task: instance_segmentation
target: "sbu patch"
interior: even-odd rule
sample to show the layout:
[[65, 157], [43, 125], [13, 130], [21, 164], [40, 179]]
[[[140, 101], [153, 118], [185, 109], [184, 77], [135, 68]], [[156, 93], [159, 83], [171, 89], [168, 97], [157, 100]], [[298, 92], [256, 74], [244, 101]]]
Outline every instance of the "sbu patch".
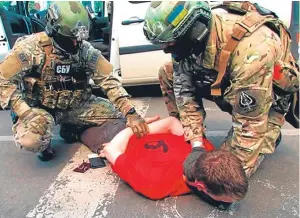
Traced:
[[55, 75], [70, 76], [71, 68], [71, 64], [56, 64], [55, 67]]

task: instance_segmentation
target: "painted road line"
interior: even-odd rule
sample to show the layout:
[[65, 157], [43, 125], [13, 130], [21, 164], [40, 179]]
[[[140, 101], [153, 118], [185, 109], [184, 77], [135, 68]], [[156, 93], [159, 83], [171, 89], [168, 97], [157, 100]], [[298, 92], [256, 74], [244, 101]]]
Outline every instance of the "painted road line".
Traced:
[[[81, 146], [69, 162], [59, 174], [41, 198], [35, 208], [34, 208], [28, 213], [26, 217], [62, 218], [67, 217], [89, 217], [94, 218], [109, 217], [109, 212], [106, 208], [114, 202], [115, 195], [120, 183], [120, 179], [112, 171], [110, 167], [90, 170], [83, 174], [73, 172], [73, 170], [81, 164], [83, 160], [88, 161], [87, 155], [91, 153], [85, 146]], [[157, 215], [160, 217], [166, 217], [165, 214], [170, 215], [170, 217], [182, 217], [176, 207], [176, 198], [171, 198], [160, 201], [157, 201], [156, 208]], [[146, 99], [139, 99], [134, 101], [137, 106], [137, 110], [144, 116], [148, 110], [150, 98]], [[207, 136], [227, 136], [227, 131], [208, 131]], [[283, 135], [299, 135], [299, 131], [291, 130], [283, 130]], [[1, 136], [0, 140], [13, 140], [12, 136]], [[60, 139], [57, 135], [54, 139]]]
[[106, 207], [113, 202], [114, 196], [119, 184], [119, 179], [112, 171], [110, 167], [89, 170], [83, 174], [74, 172], [72, 171], [84, 161], [88, 162], [87, 155], [91, 153], [87, 147], [81, 146], [66, 166], [60, 173], [44, 194], [40, 199], [38, 205], [28, 213], [26, 217], [60, 218], [69, 217], [106, 217], [107, 213]]
[[[82, 145], [69, 162], [63, 169], [41, 198], [35, 208], [28, 213], [26, 217], [31, 218], [35, 217], [38, 218], [51, 218], [80, 217], [100, 218], [108, 216], [107, 206], [113, 203], [116, 191], [118, 188], [120, 179], [112, 172], [111, 167], [107, 167], [89, 170], [83, 174], [72, 171], [84, 161], [88, 162], [87, 155], [91, 153], [91, 152], [86, 146]], [[133, 102], [137, 111], [144, 117], [149, 107], [150, 98], [134, 99]]]
[[[223, 137], [227, 136], [228, 131], [206, 131], [206, 135], [212, 137]], [[295, 129], [283, 129], [282, 131], [282, 135], [285, 136], [298, 136], [300, 135], [300, 131]], [[13, 136], [0, 136], [0, 142], [3, 142], [14, 141], [14, 140]], [[58, 135], [54, 135], [53, 140], [62, 140], [62, 138]]]

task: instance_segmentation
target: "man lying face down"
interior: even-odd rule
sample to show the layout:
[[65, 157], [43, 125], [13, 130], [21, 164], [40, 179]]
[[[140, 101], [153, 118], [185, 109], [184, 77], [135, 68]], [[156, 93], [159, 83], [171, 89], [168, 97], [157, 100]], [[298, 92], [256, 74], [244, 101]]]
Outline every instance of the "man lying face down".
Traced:
[[[162, 199], [171, 196], [177, 196], [189, 193], [193, 193], [209, 203], [222, 209], [227, 209], [231, 203], [238, 201], [245, 197], [248, 189], [248, 181], [239, 159], [234, 155], [227, 151], [215, 150], [212, 144], [206, 139], [204, 144], [205, 148], [201, 151], [195, 152], [194, 156], [185, 161], [186, 158], [191, 151], [191, 145], [185, 142], [183, 135], [183, 129], [180, 121], [173, 117], [169, 117], [159, 121], [159, 117], [145, 119], [149, 124], [150, 133], [139, 140], [133, 133], [131, 129], [125, 126], [126, 122], [122, 120], [111, 121], [99, 127], [93, 127], [85, 131], [81, 136], [81, 141], [102, 157], [106, 157], [108, 161], [112, 164], [112, 169], [116, 173], [137, 192], [152, 200]], [[188, 171], [184, 172], [183, 168], [183, 164], [188, 165]]]

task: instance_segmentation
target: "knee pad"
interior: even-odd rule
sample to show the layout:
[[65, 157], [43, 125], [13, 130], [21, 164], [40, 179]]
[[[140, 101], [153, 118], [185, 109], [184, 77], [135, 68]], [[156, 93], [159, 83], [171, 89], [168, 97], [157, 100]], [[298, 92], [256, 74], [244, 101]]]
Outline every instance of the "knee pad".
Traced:
[[14, 135], [15, 139], [16, 146], [22, 149], [33, 152], [35, 153], [44, 151], [50, 144], [52, 136], [52, 134], [50, 135], [46, 135], [42, 136], [38, 134], [33, 133], [28, 130], [25, 130], [23, 133], [20, 129], [21, 132], [18, 132]]
[[28, 119], [21, 120], [19, 119], [18, 121], [13, 127], [14, 136], [17, 147], [30, 151], [35, 153], [44, 151], [49, 145], [53, 135], [54, 121], [53, 117], [47, 112], [41, 109], [33, 109], [38, 115], [43, 116], [44, 116], [47, 121], [46, 126], [47, 124], [47, 129], [46, 134], [42, 135], [32, 132], [28, 123], [37, 118], [36, 116], [34, 117], [28, 117]]

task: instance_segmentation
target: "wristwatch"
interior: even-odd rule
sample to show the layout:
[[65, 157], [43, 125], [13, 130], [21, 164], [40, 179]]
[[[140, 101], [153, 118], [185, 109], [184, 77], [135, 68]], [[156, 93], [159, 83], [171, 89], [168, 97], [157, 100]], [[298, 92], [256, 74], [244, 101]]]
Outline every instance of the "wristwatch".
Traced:
[[203, 142], [199, 141], [194, 141], [191, 143], [192, 147], [192, 148], [199, 147], [204, 147], [203, 144]]
[[134, 107], [132, 108], [126, 113], [125, 117], [127, 117], [127, 115], [132, 115], [136, 113], [136, 111]]

